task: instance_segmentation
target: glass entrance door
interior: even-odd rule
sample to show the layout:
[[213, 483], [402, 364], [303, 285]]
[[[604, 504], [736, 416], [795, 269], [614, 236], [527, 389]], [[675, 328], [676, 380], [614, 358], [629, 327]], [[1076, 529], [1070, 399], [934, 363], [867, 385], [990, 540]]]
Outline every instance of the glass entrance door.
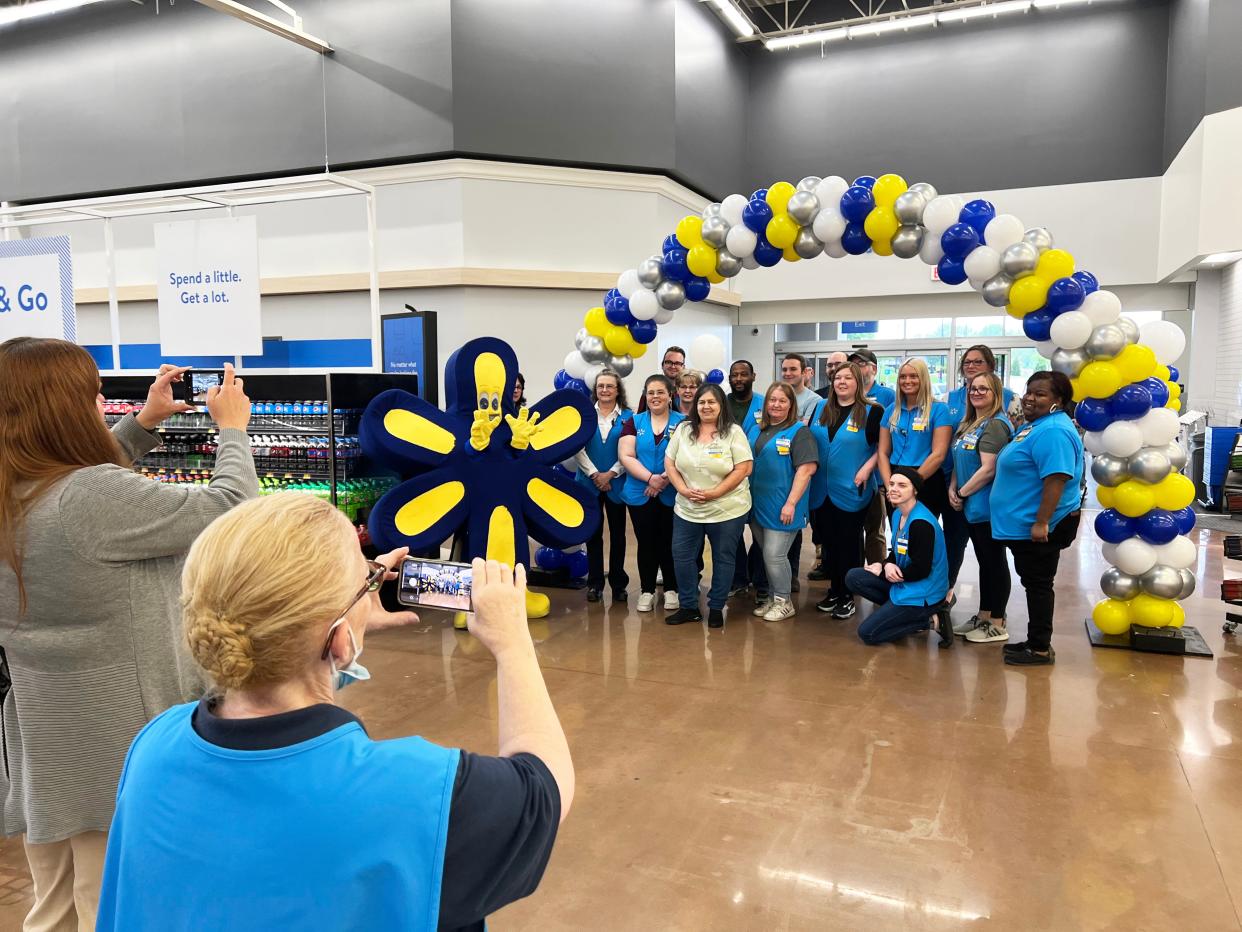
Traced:
[[877, 381], [882, 384], [896, 391], [898, 370], [903, 360], [911, 356], [921, 357], [927, 363], [931, 379], [933, 393], [936, 398], [942, 398], [951, 387], [951, 373], [949, 369], [949, 350], [938, 350], [882, 351], [876, 352], [878, 365]]

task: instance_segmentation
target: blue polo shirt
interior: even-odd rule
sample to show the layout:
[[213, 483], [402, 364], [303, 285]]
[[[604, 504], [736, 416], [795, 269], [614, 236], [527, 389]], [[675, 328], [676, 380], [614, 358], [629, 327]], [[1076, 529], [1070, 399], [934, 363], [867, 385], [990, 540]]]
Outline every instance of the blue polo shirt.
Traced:
[[878, 403], [882, 408], [886, 409], [895, 403], [896, 399], [896, 394], [893, 389], [876, 382], [872, 386], [867, 396]]
[[1083, 476], [1083, 445], [1073, 422], [1065, 412], [1055, 412], [1021, 426], [998, 456], [990, 500], [992, 535], [997, 540], [1028, 540], [1043, 493], [1043, 479], [1060, 473], [1069, 477], [1049, 523], [1050, 529], [1080, 505], [1080, 483]]
[[950, 411], [944, 402], [934, 401], [926, 417], [920, 409], [902, 407], [896, 428], [889, 428], [894, 409], [893, 405], [886, 407], [881, 429], [890, 430], [891, 440], [891, 451], [889, 461], [892, 467], [900, 466], [921, 467], [932, 451], [934, 430], [944, 427], [953, 428]]

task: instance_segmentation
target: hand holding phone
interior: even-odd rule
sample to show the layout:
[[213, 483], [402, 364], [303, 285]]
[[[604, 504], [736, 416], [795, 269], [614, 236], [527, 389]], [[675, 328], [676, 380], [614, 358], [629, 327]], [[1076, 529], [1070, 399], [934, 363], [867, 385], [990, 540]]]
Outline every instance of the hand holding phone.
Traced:
[[402, 561], [397, 598], [402, 605], [456, 612], [473, 612], [473, 570], [470, 564], [423, 558], [407, 557]]
[[[250, 399], [245, 395], [243, 380], [236, 376], [232, 365], [226, 363], [220, 384], [206, 386], [205, 403], [213, 419], [220, 429], [246, 429], [250, 419]], [[198, 373], [191, 372], [188, 377], [192, 380]]]

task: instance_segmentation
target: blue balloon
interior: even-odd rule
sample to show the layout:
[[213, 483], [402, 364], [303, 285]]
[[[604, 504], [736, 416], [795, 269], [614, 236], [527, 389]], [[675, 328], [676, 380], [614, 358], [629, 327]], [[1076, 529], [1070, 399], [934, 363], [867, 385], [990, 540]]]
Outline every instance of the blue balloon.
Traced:
[[1172, 512], [1156, 508], [1139, 517], [1136, 521], [1138, 535], [1145, 541], [1154, 545], [1159, 545], [1168, 543], [1178, 536], [1178, 523]]
[[1058, 314], [1078, 309], [1085, 299], [1086, 293], [1082, 285], [1071, 277], [1059, 279], [1053, 282], [1049, 289], [1046, 302], [1046, 306]]
[[1046, 306], [1026, 314], [1022, 321], [1023, 330], [1027, 338], [1035, 342], [1042, 342], [1050, 339], [1050, 327], [1058, 315]]
[[871, 246], [871, 240], [867, 235], [861, 221], [848, 223], [842, 237], [842, 246], [850, 255], [860, 255], [868, 251]]
[[760, 232], [753, 255], [759, 265], [765, 267], [773, 267], [779, 263], [783, 255], [783, 251], [769, 243], [764, 235]]
[[681, 247], [677, 247], [666, 252], [661, 263], [661, 274], [666, 279], [678, 282], [684, 282], [691, 276], [687, 265], [688, 251]]
[[605, 314], [608, 321], [612, 324], [618, 326], [628, 326], [636, 322], [636, 321], [630, 309], [628, 300], [624, 298], [616, 298], [612, 304], [612, 309], [605, 308]]
[[973, 226], [967, 223], [962, 222], [949, 226], [941, 236], [941, 246], [946, 257], [963, 260], [980, 244], [980, 236]]
[[1095, 519], [1095, 531], [1100, 538], [1109, 543], [1118, 544], [1134, 536], [1136, 532], [1135, 521], [1114, 509], [1110, 508], [1099, 513]]
[[1196, 521], [1196, 515], [1192, 506], [1187, 507], [1171, 513], [1177, 524], [1179, 534], [1189, 534], [1194, 528]]
[[964, 260], [945, 254], [938, 263], [938, 272], [940, 280], [946, 284], [957, 285], [965, 282], [968, 276], [964, 268]]
[[750, 201], [755, 202], [755, 201], [766, 202], [766, 196], [768, 192], [768, 188], [760, 188], [751, 193]]
[[996, 210], [993, 204], [986, 200], [978, 199], [969, 202], [962, 209], [959, 215], [959, 221], [972, 227], [982, 242], [987, 224], [996, 216]]
[[[870, 189], [860, 185], [855, 185], [846, 190], [840, 200], [840, 212], [845, 219], [851, 222], [862, 223], [875, 206], [874, 198]], [[868, 247], [871, 242], [868, 238]]]
[[1085, 271], [1079, 271], [1072, 274], [1072, 278], [1082, 286], [1085, 294], [1089, 294], [1095, 291], [1099, 290], [1099, 283], [1095, 276], [1089, 272]]
[[1142, 417], [1151, 410], [1153, 401], [1151, 393], [1146, 386], [1141, 383], [1134, 383], [1123, 387], [1113, 394], [1109, 400], [1111, 412], [1115, 420], [1136, 420]]
[[1086, 398], [1076, 406], [1074, 417], [1084, 429], [1092, 431], [1103, 431], [1114, 419], [1109, 399]]
[[580, 550], [565, 555], [565, 564], [571, 578], [576, 579], [586, 576], [589, 571], [589, 560], [586, 552]]
[[767, 225], [773, 217], [773, 212], [771, 208], [765, 201], [752, 199], [743, 210], [742, 216], [743, 224], [757, 234], [762, 234], [766, 231]]
[[853, 182], [852, 186], [864, 187], [869, 190], [873, 188], [877, 180], [874, 176], [865, 175], [857, 177]]
[[622, 297], [622, 296], [618, 289], [614, 287], [605, 293], [604, 300], [606, 302], [611, 298]]
[[657, 334], [658, 326], [654, 320], [636, 320], [628, 325], [631, 336], [637, 343], [644, 344], [649, 344], [655, 340]]
[[674, 249], [682, 248], [680, 243], [675, 233], [667, 235], [662, 244], [662, 253], [666, 254]]
[[571, 378], [564, 387], [570, 390], [576, 391], [589, 397], [591, 393], [590, 389], [585, 381], [580, 379]]
[[565, 388], [572, 379], [564, 369], [560, 369], [556, 373], [553, 380], [554, 388], [558, 390]]
[[1164, 407], [1168, 402], [1170, 395], [1167, 385], [1159, 378], [1152, 376], [1137, 384], [1146, 387], [1150, 394], [1153, 407]]
[[711, 286], [710, 282], [705, 278], [694, 276], [690, 276], [684, 284], [687, 300], [693, 302], [699, 302], [705, 300], [708, 296], [710, 292]]
[[1170, 374], [1169, 381], [1173, 383], [1180, 383], [1180, 373], [1176, 366], [1168, 366]]
[[565, 565], [565, 555], [562, 551], [549, 547], [541, 547], [536, 551], [535, 558], [535, 562], [540, 568], [551, 571], [558, 569]]
[[719, 384], [723, 383], [725, 376], [724, 372], [719, 369], [713, 369], [706, 375], [706, 382], [713, 384]]

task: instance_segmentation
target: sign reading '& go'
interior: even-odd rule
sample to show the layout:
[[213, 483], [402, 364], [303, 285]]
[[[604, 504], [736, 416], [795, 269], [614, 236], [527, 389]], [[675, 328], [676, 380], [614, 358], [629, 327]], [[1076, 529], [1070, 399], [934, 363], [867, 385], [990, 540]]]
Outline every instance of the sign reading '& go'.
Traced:
[[36, 239], [0, 241], [0, 342], [20, 336], [66, 339], [72, 341], [76, 339], [76, 319], [72, 278], [70, 237], [63, 235]]

